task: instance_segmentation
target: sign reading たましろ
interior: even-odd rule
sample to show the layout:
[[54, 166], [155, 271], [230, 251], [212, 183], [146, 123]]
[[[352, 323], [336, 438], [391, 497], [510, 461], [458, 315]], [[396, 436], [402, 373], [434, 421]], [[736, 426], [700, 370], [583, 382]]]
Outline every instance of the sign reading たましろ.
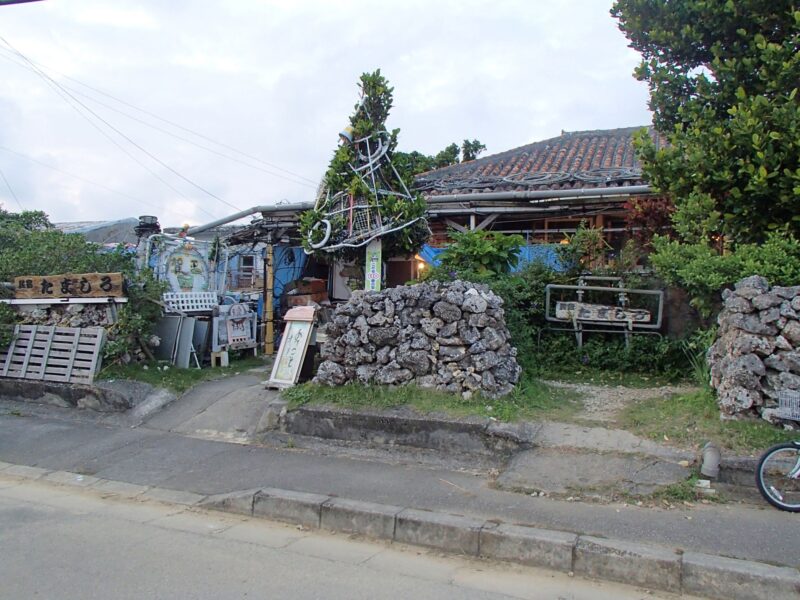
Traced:
[[14, 278], [14, 283], [16, 290], [15, 296], [19, 299], [76, 298], [118, 297], [124, 296], [123, 281], [122, 273], [96, 273], [74, 274], [65, 274], [42, 276], [19, 276]]

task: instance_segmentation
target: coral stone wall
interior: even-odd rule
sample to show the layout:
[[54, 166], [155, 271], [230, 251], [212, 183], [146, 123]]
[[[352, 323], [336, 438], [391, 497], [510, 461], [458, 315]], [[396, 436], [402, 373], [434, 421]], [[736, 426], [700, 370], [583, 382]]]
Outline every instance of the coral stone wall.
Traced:
[[778, 393], [783, 390], [800, 390], [800, 286], [771, 288], [766, 279], [759, 276], [752, 276], [738, 282], [733, 290], [723, 292], [724, 308], [718, 318], [719, 330], [717, 340], [708, 352], [712, 386], [717, 390], [719, 403], [724, 414], [731, 416], [748, 414], [760, 416], [769, 421], [775, 422]]
[[346, 303], [337, 307], [331, 322], [326, 325], [328, 340], [321, 348], [322, 361], [314, 382], [330, 385], [340, 385], [352, 381], [390, 385], [414, 384], [426, 388], [433, 388], [470, 397], [477, 392], [489, 397], [499, 397], [510, 392], [519, 379], [520, 368], [516, 361], [516, 349], [509, 344], [509, 334], [504, 321], [503, 301], [486, 286], [459, 281], [444, 283], [433, 281], [410, 286], [401, 286], [378, 292], [358, 292]]

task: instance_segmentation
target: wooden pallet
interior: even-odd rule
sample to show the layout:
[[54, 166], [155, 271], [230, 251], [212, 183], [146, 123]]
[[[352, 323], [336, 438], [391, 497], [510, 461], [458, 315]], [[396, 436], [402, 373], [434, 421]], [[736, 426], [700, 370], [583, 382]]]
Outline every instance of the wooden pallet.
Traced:
[[105, 339], [105, 330], [101, 328], [75, 328], [29, 325], [17, 325], [14, 330], [14, 338], [8, 348], [0, 351], [0, 377], [68, 383], [91, 384], [101, 364], [101, 354]]

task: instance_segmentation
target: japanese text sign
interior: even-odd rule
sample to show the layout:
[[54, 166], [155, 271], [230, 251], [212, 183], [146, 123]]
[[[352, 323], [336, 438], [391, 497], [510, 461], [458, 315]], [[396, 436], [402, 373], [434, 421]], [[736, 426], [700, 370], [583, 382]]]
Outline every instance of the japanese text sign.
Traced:
[[19, 276], [14, 278], [14, 284], [16, 288], [16, 298], [20, 299], [57, 298], [79, 298], [120, 297], [124, 295], [123, 284], [123, 277], [121, 273], [88, 273], [84, 274], [65, 274], [45, 276]]

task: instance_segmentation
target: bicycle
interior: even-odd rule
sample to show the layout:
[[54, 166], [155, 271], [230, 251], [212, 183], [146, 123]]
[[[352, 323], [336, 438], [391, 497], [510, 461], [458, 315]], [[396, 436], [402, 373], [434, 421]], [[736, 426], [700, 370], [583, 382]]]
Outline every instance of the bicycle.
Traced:
[[768, 449], [761, 457], [756, 472], [756, 483], [759, 490], [766, 500], [773, 506], [781, 510], [792, 512], [800, 512], [800, 440], [778, 444]]
[[[759, 461], [756, 471], [756, 484], [763, 497], [773, 506], [781, 510], [792, 512], [800, 512], [800, 439], [775, 445], [765, 451]], [[800, 395], [796, 392], [782, 392], [779, 396], [779, 417], [791, 420], [800, 420]]]

